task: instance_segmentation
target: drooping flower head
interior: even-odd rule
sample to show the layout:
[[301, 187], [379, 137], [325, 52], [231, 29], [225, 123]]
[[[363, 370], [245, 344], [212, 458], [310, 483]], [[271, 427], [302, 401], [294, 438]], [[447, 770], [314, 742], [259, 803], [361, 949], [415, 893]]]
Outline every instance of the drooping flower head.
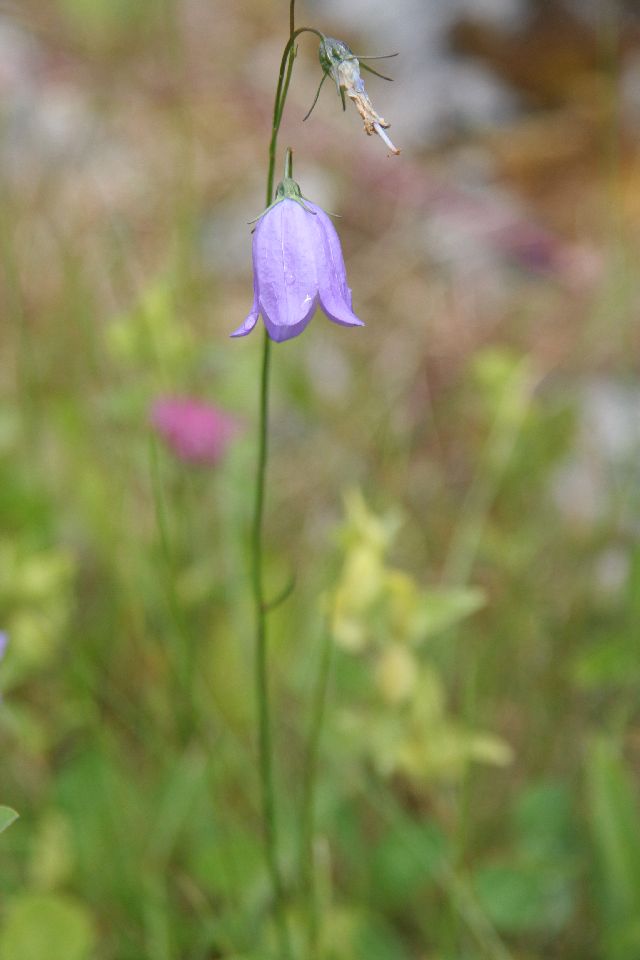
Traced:
[[[360, 72], [360, 61], [345, 42], [329, 37], [324, 37], [319, 46], [319, 57], [324, 76], [332, 76], [345, 108], [345, 95], [353, 102], [364, 123], [365, 132], [369, 135], [376, 133], [383, 141], [394, 155], [400, 154], [400, 150], [394, 146], [385, 131], [391, 125], [376, 112], [366, 90]], [[384, 79], [389, 79], [363, 63], [363, 68]]]
[[217, 463], [225, 453], [229, 443], [238, 432], [239, 426], [236, 420], [228, 414], [211, 405], [189, 397], [168, 397], [157, 400], [154, 404], [151, 413], [151, 424], [176, 456], [185, 462], [200, 465], [212, 465]]
[[319, 305], [332, 322], [346, 326], [364, 326], [363, 322], [353, 313], [351, 291], [347, 285], [346, 272], [338, 235], [328, 215], [319, 207], [302, 196], [299, 186], [289, 175], [278, 186], [275, 201], [258, 220], [253, 236], [254, 299], [251, 311], [241, 326], [232, 333], [232, 337], [245, 336], [254, 328], [261, 314], [271, 340], [282, 341], [298, 336], [305, 328]]

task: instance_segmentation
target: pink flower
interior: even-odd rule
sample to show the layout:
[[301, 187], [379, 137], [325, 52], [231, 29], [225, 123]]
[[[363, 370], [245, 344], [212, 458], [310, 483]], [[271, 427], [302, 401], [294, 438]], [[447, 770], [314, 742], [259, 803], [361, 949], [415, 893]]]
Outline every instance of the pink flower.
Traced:
[[155, 401], [151, 413], [151, 422], [156, 431], [178, 458], [188, 463], [204, 465], [216, 464], [224, 454], [231, 439], [237, 434], [239, 425], [233, 417], [211, 405], [189, 397], [168, 397]]

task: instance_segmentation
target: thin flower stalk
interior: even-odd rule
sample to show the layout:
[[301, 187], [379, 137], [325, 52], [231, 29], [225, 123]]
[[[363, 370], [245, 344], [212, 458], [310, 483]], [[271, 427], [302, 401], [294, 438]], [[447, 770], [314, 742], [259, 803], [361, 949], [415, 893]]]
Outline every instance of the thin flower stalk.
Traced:
[[[268, 643], [267, 622], [268, 604], [265, 596], [263, 572], [263, 534], [266, 475], [268, 455], [269, 395], [271, 348], [271, 340], [264, 328], [259, 397], [258, 453], [251, 544], [252, 568], [252, 582], [256, 627], [255, 674], [259, 739], [259, 766], [266, 861], [271, 883], [274, 914], [281, 960], [292, 960], [292, 950], [286, 911], [285, 887], [278, 859], [277, 809], [273, 768], [273, 755], [267, 657]], [[295, 31], [295, 0], [290, 1], [290, 36], [283, 53], [274, 103], [272, 130], [269, 147], [266, 189], [266, 207], [273, 201], [276, 155], [278, 134], [293, 64], [295, 38], [301, 31]]]
[[[269, 393], [272, 340], [286, 340], [299, 335], [319, 305], [332, 321], [347, 326], [362, 326], [362, 322], [353, 312], [339, 240], [327, 214], [304, 197], [291, 175], [291, 150], [287, 151], [285, 176], [274, 198], [274, 182], [278, 136], [293, 69], [297, 37], [306, 32], [316, 34], [322, 46], [328, 38], [309, 26], [295, 29], [295, 0], [290, 0], [289, 37], [282, 56], [274, 103], [271, 136], [269, 146], [265, 206], [254, 235], [254, 304], [247, 318], [233, 336], [244, 336], [253, 329], [261, 313], [265, 324], [259, 387], [259, 421], [255, 495], [251, 539], [251, 578], [255, 612], [256, 634], [255, 675], [258, 716], [259, 769], [266, 859], [272, 890], [273, 911], [278, 941], [278, 960], [293, 960], [287, 917], [287, 895], [278, 855], [278, 839], [271, 714], [268, 679], [268, 612], [284, 599], [267, 602], [264, 580], [264, 516], [269, 433]], [[311, 727], [303, 815], [303, 845], [308, 851], [313, 838], [313, 798], [319, 737], [322, 724], [331, 652], [324, 650]], [[360, 80], [358, 62], [346, 45], [339, 88], [344, 103], [345, 92], [354, 102], [364, 120], [367, 133], [378, 133], [393, 153], [398, 152], [384, 132], [387, 122], [375, 112]], [[311, 863], [306, 885], [311, 905], [310, 949], [316, 951], [318, 926], [314, 911], [313, 870]], [[272, 256], [277, 246], [279, 257]]]

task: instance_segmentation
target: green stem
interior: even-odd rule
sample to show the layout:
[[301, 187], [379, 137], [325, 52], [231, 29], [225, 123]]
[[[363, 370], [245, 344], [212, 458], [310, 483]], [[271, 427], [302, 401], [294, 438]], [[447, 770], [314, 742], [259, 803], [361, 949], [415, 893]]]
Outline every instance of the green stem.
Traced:
[[320, 740], [324, 719], [333, 651], [333, 640], [329, 623], [326, 623], [324, 631], [317, 682], [313, 694], [307, 752], [303, 774], [303, 787], [300, 850], [300, 872], [303, 888], [309, 901], [308, 930], [310, 960], [318, 956], [319, 915], [314, 876], [314, 856], [313, 841], [315, 806], [314, 802]]
[[187, 744], [193, 732], [194, 726], [194, 680], [195, 670], [193, 641], [187, 626], [176, 587], [175, 561], [166, 502], [164, 494], [157, 444], [152, 440], [150, 444], [150, 475], [157, 528], [160, 543], [163, 571], [165, 579], [168, 609], [172, 623], [172, 632], [170, 654], [173, 662], [171, 671], [176, 687], [176, 700], [179, 706], [176, 712], [177, 728], [181, 745]]
[[[267, 660], [268, 642], [267, 621], [268, 605], [265, 599], [263, 571], [263, 528], [268, 450], [269, 396], [271, 341], [265, 328], [264, 334], [259, 399], [259, 430], [255, 498], [252, 533], [252, 578], [256, 623], [256, 687], [259, 733], [259, 762], [264, 830], [265, 855], [272, 888], [274, 913], [281, 960], [291, 960], [292, 951], [286, 913], [285, 887], [278, 860], [277, 820], [273, 760], [273, 748], [268, 683], [268, 665]], [[295, 29], [295, 0], [290, 0], [290, 36], [283, 53], [274, 104], [271, 139], [269, 146], [266, 191], [266, 207], [273, 201], [276, 156], [278, 135], [295, 57], [294, 45], [296, 37], [303, 32], [319, 33], [309, 28]]]
[[434, 869], [434, 862], [426, 858], [416, 845], [413, 831], [406, 829], [412, 822], [406, 812], [394, 798], [392, 794], [382, 792], [376, 782], [369, 775], [361, 788], [372, 807], [387, 823], [390, 830], [394, 832], [398, 842], [404, 849], [407, 860], [412, 860], [419, 866], [423, 866], [425, 878], [429, 877], [439, 886], [453, 911], [476, 941], [483, 960], [514, 960], [513, 956], [502, 941], [501, 937], [476, 900], [471, 884], [463, 872], [455, 868], [449, 857], [443, 856], [440, 865]]
[[468, 584], [481, 545], [483, 532], [489, 513], [502, 483], [529, 409], [534, 383], [528, 370], [528, 362], [526, 358], [517, 365], [505, 387], [486, 445], [483, 460], [485, 468], [480, 467], [477, 471], [465, 498], [444, 565], [442, 580], [449, 587], [462, 587]]
[[[278, 83], [274, 103], [271, 140], [269, 145], [267, 185], [266, 194], [266, 207], [270, 205], [273, 199], [273, 187], [275, 175], [277, 140], [281, 121], [289, 86], [295, 52], [292, 53], [296, 38], [303, 33], [308, 32], [315, 34], [320, 40], [324, 40], [324, 35], [313, 28], [302, 27], [291, 32], [289, 39], [284, 49], [280, 67]], [[290, 16], [290, 26], [293, 25], [293, 12]], [[291, 1], [291, 10], [292, 12], [295, 0]]]
[[[443, 583], [449, 587], [464, 587], [469, 584], [490, 512], [510, 463], [529, 410], [535, 384], [526, 358], [518, 363], [506, 384], [491, 429], [479, 467], [464, 501], [444, 566]], [[471, 644], [461, 648], [458, 631], [454, 630], [448, 639], [451, 657], [464, 681], [462, 692], [461, 717], [466, 727], [473, 729], [476, 713], [480, 666], [477, 649]], [[456, 839], [453, 863], [457, 869], [463, 864], [468, 844], [473, 804], [473, 770], [468, 764], [464, 771], [459, 785]], [[453, 937], [457, 936], [460, 914], [459, 910], [453, 924]]]
[[264, 826], [265, 853], [272, 889], [275, 916], [281, 953], [284, 958], [291, 958], [291, 948], [286, 916], [284, 884], [277, 857], [277, 832], [275, 790], [272, 759], [273, 751], [268, 684], [267, 644], [267, 612], [264, 592], [263, 569], [263, 526], [266, 472], [268, 453], [268, 412], [271, 342], [265, 328], [264, 335], [260, 389], [258, 457], [252, 543], [252, 574], [256, 621], [256, 689], [258, 712], [259, 744], [259, 767], [262, 797], [262, 810]]
[[37, 379], [34, 375], [34, 346], [24, 307], [24, 301], [13, 240], [14, 226], [12, 219], [13, 214], [8, 187], [4, 182], [0, 180], [0, 264], [6, 300], [5, 313], [13, 323], [16, 333], [15, 353], [16, 357], [15, 383], [23, 424], [27, 455], [33, 455], [37, 441], [38, 428], [37, 393]]
[[288, 147], [285, 152], [284, 179], [291, 179], [293, 175], [292, 156], [292, 150]]

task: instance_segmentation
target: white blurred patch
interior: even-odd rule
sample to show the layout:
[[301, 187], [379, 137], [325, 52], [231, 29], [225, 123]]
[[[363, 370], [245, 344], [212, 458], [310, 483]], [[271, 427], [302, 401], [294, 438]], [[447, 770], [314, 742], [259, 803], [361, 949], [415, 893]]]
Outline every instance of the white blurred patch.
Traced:
[[[256, 184], [239, 198], [236, 197], [216, 204], [209, 216], [204, 218], [200, 236], [200, 248], [204, 268], [216, 275], [236, 278], [245, 277], [249, 274], [251, 269], [252, 231], [256, 224], [249, 225], [248, 221], [260, 215], [264, 209], [264, 189]], [[247, 293], [249, 297], [251, 287]]]
[[606, 596], [617, 595], [627, 582], [630, 569], [630, 561], [628, 552], [620, 548], [612, 547], [601, 552], [596, 558], [594, 568], [594, 576], [595, 586], [601, 594]]
[[38, 45], [27, 33], [5, 16], [0, 16], [0, 101], [4, 103], [11, 99], [17, 100], [32, 93], [41, 64]]
[[463, 15], [471, 15], [498, 22], [503, 29], [514, 29], [526, 19], [526, 5], [522, 0], [397, 0], [392, 4], [372, 3], [368, 0], [314, 0], [310, 4], [313, 21], [330, 34], [337, 35], [362, 55], [400, 52], [399, 58], [371, 65], [397, 80], [393, 85], [364, 74], [368, 91], [376, 107], [391, 124], [392, 134], [403, 146], [428, 144], [460, 128], [474, 129], [508, 122], [517, 110], [518, 99], [487, 67], [452, 54], [448, 47], [448, 34], [454, 23]]
[[640, 387], [612, 379], [599, 378], [585, 385], [579, 402], [578, 427], [574, 451], [556, 473], [552, 482], [552, 495], [560, 510], [570, 519], [590, 524], [617, 521], [622, 528], [635, 531], [640, 530]]
[[[308, 377], [318, 395], [326, 401], [341, 403], [351, 387], [351, 372], [350, 367], [345, 357], [345, 352], [339, 340], [327, 337], [314, 339], [312, 349], [306, 351], [305, 361]], [[324, 323], [328, 322], [319, 308], [313, 323]]]

